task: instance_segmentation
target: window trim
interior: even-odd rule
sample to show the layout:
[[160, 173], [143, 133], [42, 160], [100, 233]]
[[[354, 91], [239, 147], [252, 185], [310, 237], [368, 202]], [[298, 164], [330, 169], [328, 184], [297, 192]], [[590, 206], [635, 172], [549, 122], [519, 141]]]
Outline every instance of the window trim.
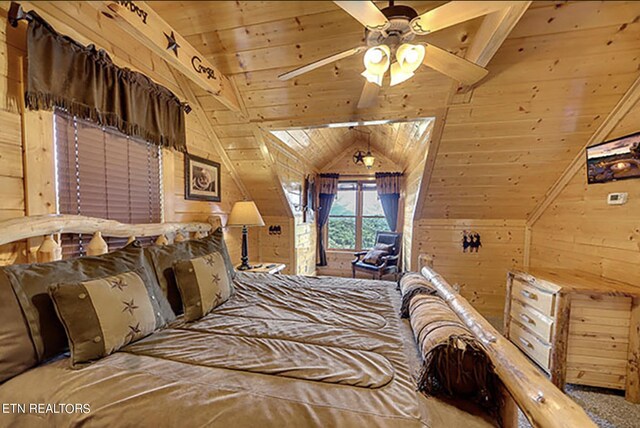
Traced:
[[[343, 248], [333, 248], [329, 246], [329, 236], [330, 230], [329, 225], [331, 217], [338, 218], [352, 218], [355, 216], [333, 215], [329, 215], [326, 230], [322, 238], [324, 241], [324, 247], [331, 252], [346, 252], [350, 253], [368, 250], [362, 247], [362, 226], [364, 218], [380, 218], [385, 219], [384, 215], [379, 216], [363, 215], [363, 210], [364, 192], [369, 190], [364, 190], [363, 187], [367, 184], [376, 184], [375, 181], [364, 179], [350, 179], [348, 180], [340, 180], [338, 184], [351, 183], [356, 184], [356, 199], [355, 226], [356, 230], [355, 236], [356, 248], [347, 249]], [[377, 187], [374, 191], [377, 193]]]

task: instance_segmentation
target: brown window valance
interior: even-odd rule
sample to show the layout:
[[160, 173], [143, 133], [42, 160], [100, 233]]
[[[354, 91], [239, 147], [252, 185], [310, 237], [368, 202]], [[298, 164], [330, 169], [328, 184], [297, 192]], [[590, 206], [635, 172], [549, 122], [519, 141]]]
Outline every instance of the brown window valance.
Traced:
[[337, 194], [337, 191], [339, 175], [340, 174], [326, 173], [324, 174], [320, 174], [318, 180], [318, 193], [321, 194], [333, 194], [333, 195]]
[[402, 186], [401, 185], [401, 179], [403, 174], [399, 172], [377, 172], [375, 175], [378, 194], [380, 195], [387, 194], [400, 194]]
[[99, 50], [93, 45], [85, 46], [57, 32], [35, 12], [29, 12], [30, 20], [28, 28], [28, 77], [25, 97], [27, 107], [33, 110], [51, 110], [58, 107], [77, 117], [93, 121], [103, 126], [113, 127], [130, 136], [139, 137], [160, 146], [186, 152], [184, 108], [179, 99], [168, 89], [155, 83], [142, 74], [114, 65], [108, 54], [103, 50]]

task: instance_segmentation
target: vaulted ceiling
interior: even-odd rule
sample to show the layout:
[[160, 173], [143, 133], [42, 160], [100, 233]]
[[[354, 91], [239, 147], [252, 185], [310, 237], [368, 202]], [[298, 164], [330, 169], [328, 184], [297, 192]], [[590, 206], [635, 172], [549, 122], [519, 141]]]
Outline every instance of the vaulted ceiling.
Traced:
[[396, 164], [405, 168], [413, 153], [422, 153], [427, 142], [425, 133], [432, 119], [422, 119], [413, 121], [355, 126], [348, 124], [299, 129], [272, 130], [272, 134], [317, 169], [322, 169], [329, 164], [346, 149], [353, 146], [358, 149], [366, 151], [369, 143], [373, 152], [382, 154]]
[[[361, 111], [355, 108], [363, 83], [361, 57], [351, 57], [283, 83], [276, 78], [280, 73], [361, 43], [363, 34], [361, 25], [331, 2], [238, 2], [152, 3], [154, 8], [235, 81], [246, 107], [246, 119], [238, 119], [203, 93], [200, 98], [215, 124], [224, 145], [253, 144], [251, 126], [276, 130], [358, 120], [411, 119], [433, 115], [444, 122], [431, 180], [420, 217], [479, 218], [526, 218], [638, 75], [640, 60], [640, 2], [544, 2], [534, 2], [488, 65], [489, 77], [468, 95], [458, 97], [452, 89], [456, 82], [423, 66], [412, 80], [392, 88], [383, 87], [378, 105]], [[462, 55], [473, 41], [483, 17], [429, 35], [427, 40]], [[317, 164], [323, 163], [332, 151], [322, 152], [323, 138], [309, 138], [306, 150], [319, 152]], [[423, 12], [443, 2], [402, 2]], [[250, 171], [244, 173], [251, 181], [256, 174]], [[238, 161], [238, 168], [244, 172], [243, 161]]]
[[[640, 2], [534, 1], [487, 66], [489, 76], [466, 95], [457, 93], [458, 84], [449, 78], [423, 66], [411, 80], [392, 88], [383, 87], [376, 106], [365, 109], [355, 108], [364, 82], [362, 56], [353, 56], [285, 82], [276, 79], [279, 74], [363, 42], [363, 26], [330, 1], [262, 2], [148, 2], [159, 14], [235, 83], [243, 108], [242, 114], [231, 112], [203, 90], [191, 88], [223, 149], [259, 206], [271, 215], [287, 215], [273, 204], [271, 191], [281, 188], [269, 166], [269, 155], [264, 136], [274, 129], [311, 128], [329, 124], [375, 120], [411, 120], [428, 117], [436, 117], [429, 165], [431, 180], [421, 196], [424, 201], [418, 217], [523, 219], [528, 216], [635, 80], [640, 70]], [[33, 2], [59, 18], [54, 24], [63, 32], [69, 27], [79, 28], [92, 41], [121, 57], [175, 91], [177, 86], [165, 62], [139, 46], [100, 15], [78, 2]], [[426, 36], [426, 40], [463, 57], [477, 37], [485, 18], [478, 18]], [[314, 165], [322, 165], [334, 150], [324, 148], [328, 136], [308, 139], [307, 153], [318, 153]], [[445, 2], [399, 2], [424, 12]], [[379, 146], [394, 154], [389, 142], [385, 140]]]

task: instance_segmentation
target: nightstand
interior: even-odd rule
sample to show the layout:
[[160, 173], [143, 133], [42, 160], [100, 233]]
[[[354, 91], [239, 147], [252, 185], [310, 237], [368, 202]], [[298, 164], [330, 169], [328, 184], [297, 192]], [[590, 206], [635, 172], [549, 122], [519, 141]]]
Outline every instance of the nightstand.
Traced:
[[249, 263], [252, 267], [251, 269], [242, 271], [243, 272], [261, 273], [274, 274], [278, 274], [286, 268], [286, 265], [281, 263], [273, 263], [267, 262], [255, 263]]

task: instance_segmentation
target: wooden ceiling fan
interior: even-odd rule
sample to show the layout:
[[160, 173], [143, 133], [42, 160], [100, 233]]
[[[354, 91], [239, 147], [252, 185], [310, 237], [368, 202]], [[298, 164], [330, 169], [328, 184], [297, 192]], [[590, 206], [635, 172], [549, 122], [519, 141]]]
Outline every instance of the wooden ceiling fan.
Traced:
[[288, 80], [328, 64], [366, 51], [364, 58], [366, 70], [362, 73], [366, 80], [357, 108], [371, 107], [376, 100], [385, 73], [390, 70], [392, 86], [411, 78], [420, 65], [425, 65], [466, 85], [472, 85], [485, 77], [488, 71], [482, 67], [426, 42], [411, 43], [418, 37], [512, 6], [514, 2], [494, 1], [452, 1], [419, 15], [413, 8], [405, 5], [395, 5], [393, 0], [389, 2], [389, 6], [381, 10], [371, 1], [333, 1], [340, 7], [365, 26], [365, 37], [366, 45], [350, 49], [314, 62], [278, 76], [280, 80]]

